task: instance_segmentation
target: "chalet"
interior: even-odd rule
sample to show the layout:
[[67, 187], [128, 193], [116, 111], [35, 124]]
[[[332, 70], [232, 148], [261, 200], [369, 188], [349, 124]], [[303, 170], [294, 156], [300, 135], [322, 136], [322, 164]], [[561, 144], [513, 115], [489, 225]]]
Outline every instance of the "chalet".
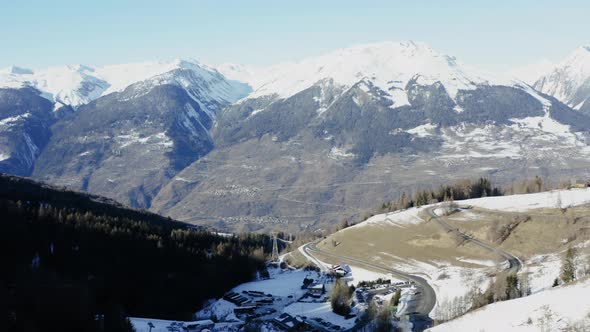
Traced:
[[227, 292], [223, 297], [223, 299], [228, 301], [236, 305], [241, 306], [249, 302], [249, 299], [248, 299], [241, 295], [237, 293], [233, 292]]
[[309, 286], [308, 285], [307, 292], [308, 294], [313, 297], [321, 297], [325, 292], [325, 285], [322, 283], [315, 283]]
[[351, 268], [347, 265], [343, 264], [339, 264], [337, 265], [333, 265], [330, 270], [331, 273], [337, 277], [342, 277], [346, 275], [351, 272]]
[[272, 298], [262, 298], [264, 299], [259, 299], [254, 302], [258, 305], [268, 305], [274, 303], [274, 299]]
[[212, 320], [199, 320], [201, 321], [196, 321], [188, 323], [185, 325], [184, 330], [187, 332], [203, 332], [212, 328], [216, 325], [215, 324]]
[[242, 307], [238, 307], [234, 308], [234, 312], [236, 315], [239, 314], [250, 314], [254, 313], [257, 307], [255, 306], [240, 306]]
[[286, 313], [284, 313], [279, 316], [274, 318], [273, 322], [279, 327], [285, 330], [295, 330], [301, 327], [304, 323], [302, 319], [298, 317], [294, 317]]

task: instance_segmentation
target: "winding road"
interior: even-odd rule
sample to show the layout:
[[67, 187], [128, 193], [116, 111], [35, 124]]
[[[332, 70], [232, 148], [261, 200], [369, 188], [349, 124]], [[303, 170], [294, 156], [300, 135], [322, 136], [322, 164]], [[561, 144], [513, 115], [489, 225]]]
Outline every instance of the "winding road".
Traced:
[[507, 271], [516, 273], [522, 268], [522, 263], [520, 259], [508, 252], [500, 248], [491, 245], [469, 235], [460, 231], [458, 228], [454, 227], [446, 222], [443, 217], [439, 216], [436, 212], [437, 209], [441, 208], [441, 205], [437, 205], [426, 208], [425, 210], [427, 214], [448, 232], [452, 232], [461, 237], [465, 240], [488, 250], [498, 255], [503, 258], [507, 261], [509, 265]]
[[409, 304], [407, 312], [410, 313], [410, 321], [413, 323], [414, 331], [423, 331], [427, 328], [431, 327], [433, 322], [429, 315], [436, 303], [436, 295], [433, 289], [424, 278], [417, 276], [408, 274], [398, 270], [354, 258], [327, 252], [317, 248], [317, 243], [323, 239], [305, 244], [301, 248], [306, 256], [322, 270], [326, 270], [321, 262], [314, 254], [335, 259], [339, 262], [355, 266], [367, 268], [373, 270], [391, 274], [398, 279], [403, 280], [413, 281], [419, 292]]
[[[423, 331], [432, 326], [433, 322], [429, 315], [436, 303], [436, 295], [434, 290], [424, 278], [363, 260], [323, 251], [316, 246], [321, 239], [306, 244], [299, 248], [303, 255], [307, 257], [310, 261], [319, 267], [323, 272], [327, 269], [315, 255], [319, 255], [337, 260], [338, 262], [360, 267], [365, 267], [377, 271], [388, 273], [399, 279], [413, 281], [419, 290], [418, 294], [414, 298], [409, 305], [407, 310], [410, 314], [410, 319], [414, 326], [413, 331]], [[508, 264], [508, 271], [516, 273], [522, 268], [522, 262], [517, 257], [502, 249], [489, 244], [460, 231], [459, 229], [447, 223], [442, 216], [439, 216], [435, 211], [443, 206], [438, 204], [426, 208], [425, 212], [429, 215], [430, 219], [436, 221], [442, 228], [448, 232], [452, 232], [465, 240], [488, 250], [498, 255], [506, 260]]]

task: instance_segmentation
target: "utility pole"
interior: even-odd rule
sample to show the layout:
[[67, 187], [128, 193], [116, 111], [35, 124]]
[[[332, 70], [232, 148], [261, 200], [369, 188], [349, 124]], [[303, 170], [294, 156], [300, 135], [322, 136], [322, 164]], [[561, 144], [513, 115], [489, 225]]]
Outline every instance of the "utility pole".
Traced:
[[272, 233], [271, 231], [272, 242], [273, 240], [272, 253], [272, 261], [273, 261], [277, 262], [279, 259], [279, 255], [277, 239], [278, 233], [273, 231]]

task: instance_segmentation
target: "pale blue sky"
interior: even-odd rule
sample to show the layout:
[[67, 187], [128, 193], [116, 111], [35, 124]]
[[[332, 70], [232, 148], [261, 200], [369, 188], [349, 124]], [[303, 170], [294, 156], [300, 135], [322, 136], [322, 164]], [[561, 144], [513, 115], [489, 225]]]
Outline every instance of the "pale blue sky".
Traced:
[[33, 68], [64, 64], [82, 63], [92, 65], [191, 57], [213, 64], [225, 62], [266, 64], [299, 59], [334, 49], [364, 43], [391, 40], [414, 40], [428, 43], [440, 51], [456, 56], [464, 62], [492, 70], [504, 69], [542, 59], [559, 60], [578, 46], [590, 44], [590, 0], [572, 1], [518, 0], [508, 1], [373, 1], [369, 0], [307, 1], [262, 1], [198, 1], [52, 0], [0, 0], [0, 68], [13, 64]]

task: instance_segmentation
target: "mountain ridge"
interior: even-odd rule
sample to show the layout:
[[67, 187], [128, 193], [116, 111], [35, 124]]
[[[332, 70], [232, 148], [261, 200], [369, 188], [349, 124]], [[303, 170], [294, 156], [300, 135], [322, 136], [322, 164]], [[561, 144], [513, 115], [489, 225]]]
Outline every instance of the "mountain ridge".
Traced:
[[[590, 116], [566, 105], [554, 97], [536, 90], [525, 82], [476, 70], [421, 43], [407, 42], [387, 42], [342, 49], [294, 63], [254, 70], [247, 66], [227, 65], [213, 69], [192, 61], [112, 66], [102, 71], [125, 79], [112, 78], [103, 95], [58, 116], [54, 114], [47, 123], [50, 135], [33, 159], [31, 176], [53, 183], [108, 196], [132, 206], [144, 208], [185, 221], [232, 231], [264, 231], [278, 227], [295, 231], [321, 228], [342, 218], [360, 218], [363, 209], [385, 199], [393, 199], [401, 192], [463, 178], [493, 175], [500, 184], [535, 175], [562, 177], [586, 177], [590, 163]], [[126, 82], [148, 73], [155, 75], [127, 86]], [[28, 131], [14, 131], [10, 143]], [[91, 70], [84, 67], [71, 67], [77, 70]], [[44, 112], [52, 113], [50, 105]]]

